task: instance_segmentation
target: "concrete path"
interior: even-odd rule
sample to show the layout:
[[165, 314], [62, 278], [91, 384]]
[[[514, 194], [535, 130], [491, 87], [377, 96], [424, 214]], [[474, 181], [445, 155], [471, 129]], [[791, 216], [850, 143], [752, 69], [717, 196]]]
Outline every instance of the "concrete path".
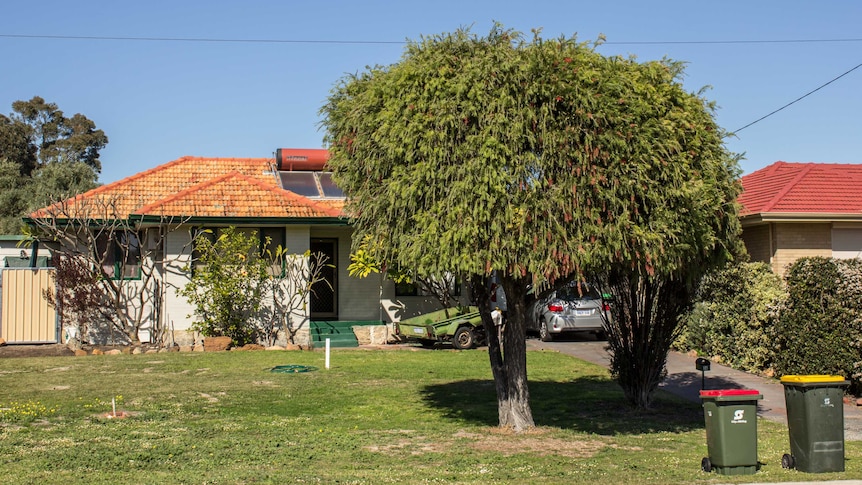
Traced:
[[[712, 363], [711, 370], [705, 373], [705, 384], [707, 389], [756, 389], [764, 396], [758, 403], [758, 414], [766, 419], [787, 424], [786, 411], [783, 385], [778, 380], [765, 378]], [[667, 367], [668, 375], [660, 385], [661, 389], [695, 402], [701, 402], [699, 395], [702, 379], [701, 372], [696, 370], [694, 357], [672, 351], [668, 357]], [[592, 340], [579, 340], [543, 342], [537, 339], [527, 339], [527, 348], [538, 350], [554, 350], [590, 362], [607, 367], [609, 360], [605, 342]], [[844, 407], [845, 441], [862, 441], [862, 407], [845, 403]]]

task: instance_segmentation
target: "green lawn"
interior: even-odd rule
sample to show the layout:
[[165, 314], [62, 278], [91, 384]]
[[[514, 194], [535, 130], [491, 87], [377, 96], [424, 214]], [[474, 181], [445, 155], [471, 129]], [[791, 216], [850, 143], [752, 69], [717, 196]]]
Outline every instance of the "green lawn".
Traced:
[[[551, 351], [528, 353], [533, 412], [538, 429], [519, 436], [496, 428], [496, 402], [486, 351], [375, 351], [335, 349], [331, 369], [325, 370], [323, 352], [267, 352], [169, 353], [137, 355], [2, 359], [0, 365], [0, 479], [5, 483], [291, 483], [705, 483], [862, 478], [862, 445], [847, 442], [847, 473], [812, 475], [781, 469], [780, 456], [788, 451], [786, 428], [770, 422], [759, 422], [761, 472], [753, 476], [729, 477], [702, 473], [698, 467], [706, 449], [701, 406], [662, 394], [654, 411], [640, 412], [629, 409], [604, 369]], [[288, 364], [316, 365], [317, 371], [298, 374], [269, 373], [271, 367]], [[113, 400], [130, 416], [123, 419], [108, 418]]]

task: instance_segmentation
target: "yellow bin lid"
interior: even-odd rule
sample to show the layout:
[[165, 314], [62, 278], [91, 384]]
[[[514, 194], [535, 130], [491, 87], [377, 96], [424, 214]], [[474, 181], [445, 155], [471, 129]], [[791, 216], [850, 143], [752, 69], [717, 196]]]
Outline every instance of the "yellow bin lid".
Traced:
[[833, 375], [786, 375], [781, 377], [780, 381], [782, 382], [803, 384], [808, 383], [824, 383], [841, 382], [845, 381], [844, 377]]

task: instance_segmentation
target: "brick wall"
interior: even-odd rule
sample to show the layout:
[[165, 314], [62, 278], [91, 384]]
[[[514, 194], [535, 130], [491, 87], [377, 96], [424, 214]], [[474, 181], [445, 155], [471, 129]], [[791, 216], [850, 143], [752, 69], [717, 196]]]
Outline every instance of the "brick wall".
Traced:
[[743, 228], [742, 238], [750, 257], [751, 261], [756, 262], [763, 262], [770, 263], [772, 259], [772, 248], [770, 238], [770, 225], [754, 226]]
[[772, 264], [773, 271], [780, 275], [784, 274], [786, 267], [797, 259], [804, 257], [812, 257], [817, 256], [832, 257], [832, 250], [831, 223], [778, 223], [773, 225], [773, 245], [775, 249]]

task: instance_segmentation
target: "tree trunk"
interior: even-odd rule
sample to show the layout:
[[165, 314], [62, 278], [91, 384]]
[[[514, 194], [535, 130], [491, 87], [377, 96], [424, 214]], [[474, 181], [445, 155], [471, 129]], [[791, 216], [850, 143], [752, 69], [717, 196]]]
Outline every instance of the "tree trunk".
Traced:
[[503, 287], [507, 294], [508, 316], [502, 336], [502, 343], [499, 339], [497, 329], [491, 320], [490, 293], [486, 278], [474, 278], [472, 286], [487, 335], [489, 358], [497, 394], [499, 426], [512, 429], [516, 432], [522, 432], [535, 426], [530, 408], [526, 366], [526, 345], [524, 293], [527, 285], [520, 285], [521, 280], [503, 280]]
[[648, 409], [651, 405], [654, 392], [666, 374], [666, 362], [670, 347], [678, 332], [680, 316], [684, 314], [690, 304], [690, 289], [685, 282], [666, 277], [631, 274], [612, 274], [605, 287], [613, 296], [611, 318], [607, 326], [608, 345], [611, 355], [611, 374], [623, 389], [626, 399], [637, 408]]

